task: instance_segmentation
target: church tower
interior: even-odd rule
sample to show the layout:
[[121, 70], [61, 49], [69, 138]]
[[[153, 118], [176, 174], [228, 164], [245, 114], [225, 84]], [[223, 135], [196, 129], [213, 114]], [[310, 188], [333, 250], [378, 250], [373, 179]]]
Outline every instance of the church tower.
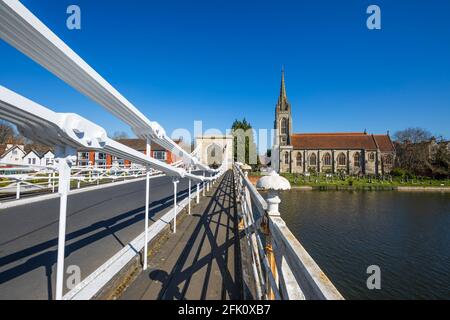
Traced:
[[279, 135], [278, 146], [287, 146], [291, 145], [292, 125], [292, 121], [291, 106], [288, 100], [286, 91], [285, 82], [285, 77], [284, 66], [282, 70], [282, 75], [280, 93], [276, 107], [275, 116], [275, 123], [274, 128], [278, 130]]

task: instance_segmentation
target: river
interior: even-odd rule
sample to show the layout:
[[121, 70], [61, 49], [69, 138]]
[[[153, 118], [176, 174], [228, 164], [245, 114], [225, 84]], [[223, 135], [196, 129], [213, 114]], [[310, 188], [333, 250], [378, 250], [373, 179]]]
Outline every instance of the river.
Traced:
[[[346, 299], [450, 299], [450, 193], [430, 193], [386, 191], [367, 192], [361, 191], [308, 191], [292, 190], [281, 195], [282, 202], [280, 209], [283, 218], [291, 230], [314, 259]], [[368, 290], [366, 283], [368, 277], [367, 268], [372, 265], [380, 266], [381, 273], [381, 290]]]

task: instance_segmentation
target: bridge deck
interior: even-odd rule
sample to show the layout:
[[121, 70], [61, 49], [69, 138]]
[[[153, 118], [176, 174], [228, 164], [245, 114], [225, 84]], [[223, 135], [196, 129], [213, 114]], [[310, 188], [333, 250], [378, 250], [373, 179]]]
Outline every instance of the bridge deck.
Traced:
[[239, 252], [239, 243], [236, 234], [237, 227], [234, 183], [232, 173], [228, 172], [210, 192], [206, 199], [202, 200], [199, 205], [192, 209], [192, 215], [181, 219], [176, 234], [171, 234], [167, 241], [149, 257], [149, 267], [147, 271], [141, 273], [138, 277], [122, 295], [121, 299], [138, 299], [151, 300], [155, 299], [182, 300], [194, 300], [203, 299], [212, 300], [241, 298], [241, 278]]

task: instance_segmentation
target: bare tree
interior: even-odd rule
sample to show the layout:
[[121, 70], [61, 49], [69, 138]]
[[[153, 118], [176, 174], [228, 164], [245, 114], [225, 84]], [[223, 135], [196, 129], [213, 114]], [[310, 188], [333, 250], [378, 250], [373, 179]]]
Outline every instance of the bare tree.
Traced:
[[418, 143], [430, 140], [432, 136], [430, 132], [422, 128], [417, 127], [415, 128], [408, 128], [404, 130], [398, 131], [394, 134], [394, 140], [400, 143], [408, 142], [413, 143]]
[[124, 139], [128, 139], [129, 137], [129, 136], [126, 132], [122, 131], [117, 131], [113, 133], [112, 138], [112, 139], [117, 140]]
[[15, 133], [14, 130], [13, 126], [10, 123], [3, 120], [0, 120], [0, 144], [4, 144], [10, 142], [11, 139], [14, 138]]

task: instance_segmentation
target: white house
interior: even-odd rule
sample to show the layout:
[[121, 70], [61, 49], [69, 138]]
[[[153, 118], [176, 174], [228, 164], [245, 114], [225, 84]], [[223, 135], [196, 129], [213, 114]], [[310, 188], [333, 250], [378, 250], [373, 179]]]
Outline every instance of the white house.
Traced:
[[4, 152], [0, 157], [0, 164], [2, 164], [23, 165], [23, 159], [26, 154], [24, 150], [24, 146], [23, 145], [19, 145], [7, 144]]
[[41, 158], [39, 154], [33, 150], [29, 151], [23, 158], [22, 165], [29, 165], [40, 166], [41, 164]]
[[24, 145], [6, 144], [8, 145], [0, 145], [0, 165], [13, 165], [28, 166], [26, 165], [35, 166], [49, 166], [54, 164], [55, 155], [52, 151], [48, 151], [42, 155], [32, 149], [28, 152], [25, 151], [26, 149]]
[[54, 164], [55, 155], [54, 154], [52, 151], [48, 151], [42, 156], [41, 161], [41, 166], [49, 166]]

